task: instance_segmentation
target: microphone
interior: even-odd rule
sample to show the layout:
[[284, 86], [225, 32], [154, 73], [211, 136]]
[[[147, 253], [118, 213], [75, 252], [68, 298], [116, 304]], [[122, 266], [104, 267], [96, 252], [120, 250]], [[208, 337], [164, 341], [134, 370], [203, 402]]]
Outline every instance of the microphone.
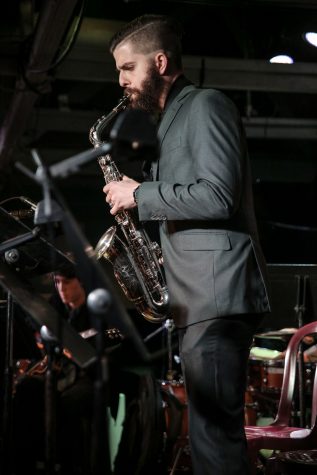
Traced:
[[116, 161], [129, 160], [134, 160], [151, 161], [158, 159], [159, 151], [157, 133], [157, 126], [152, 116], [148, 113], [140, 109], [127, 109], [119, 114], [110, 132], [110, 139], [113, 145], [112, 154]]
[[87, 305], [89, 309], [90, 310], [94, 313], [100, 315], [105, 315], [108, 310], [110, 307], [112, 301], [111, 296], [108, 290], [102, 288], [98, 288], [90, 292], [87, 298]]
[[40, 334], [42, 339], [47, 342], [58, 342], [58, 340], [51, 330], [45, 325], [42, 325], [40, 329]]

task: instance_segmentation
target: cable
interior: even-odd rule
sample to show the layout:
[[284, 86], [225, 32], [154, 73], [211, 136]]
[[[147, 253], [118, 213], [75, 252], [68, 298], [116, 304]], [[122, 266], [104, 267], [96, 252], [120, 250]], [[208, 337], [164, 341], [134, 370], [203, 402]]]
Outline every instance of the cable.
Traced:
[[77, 18], [74, 28], [69, 40], [64, 49], [55, 61], [48, 69], [43, 71], [38, 71], [41, 72], [47, 72], [55, 68], [61, 63], [71, 50], [76, 40], [80, 30], [81, 22], [82, 24], [85, 2], [85, 0], [81, 0], [81, 3], [79, 12], [76, 18]]
[[79, 0], [80, 7], [78, 15], [73, 15], [72, 23], [74, 23], [74, 17], [76, 20], [75, 25], [68, 41], [60, 54], [57, 58], [48, 68], [41, 70], [40, 69], [34, 70], [34, 69], [27, 71], [26, 66], [25, 56], [29, 57], [29, 56], [34, 39], [35, 35], [35, 31], [27, 37], [22, 44], [21, 54], [20, 69], [20, 73], [24, 82], [28, 88], [32, 91], [37, 94], [42, 95], [43, 93], [42, 87], [46, 85], [50, 78], [46, 78], [43, 82], [35, 84], [30, 81], [27, 76], [27, 72], [39, 74], [48, 73], [57, 67], [65, 58], [71, 50], [77, 38], [83, 18], [84, 8], [85, 4], [85, 0]]

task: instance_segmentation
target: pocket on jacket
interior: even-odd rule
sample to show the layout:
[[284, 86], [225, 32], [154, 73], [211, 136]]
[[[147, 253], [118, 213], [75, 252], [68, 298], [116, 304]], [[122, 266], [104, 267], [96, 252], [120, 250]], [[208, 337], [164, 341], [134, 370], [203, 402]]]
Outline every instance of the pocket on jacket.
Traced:
[[231, 245], [229, 237], [227, 233], [199, 233], [186, 233], [181, 237], [182, 245], [183, 250], [187, 251], [191, 251], [216, 250], [231, 250]]

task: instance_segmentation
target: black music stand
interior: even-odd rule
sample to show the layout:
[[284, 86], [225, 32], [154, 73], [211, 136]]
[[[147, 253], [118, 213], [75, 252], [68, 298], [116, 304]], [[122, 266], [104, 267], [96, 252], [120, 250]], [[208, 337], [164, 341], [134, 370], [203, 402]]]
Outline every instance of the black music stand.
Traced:
[[[123, 303], [117, 296], [111, 283], [97, 259], [90, 244], [82, 233], [77, 223], [68, 209], [62, 197], [54, 183], [49, 169], [43, 164], [36, 150], [32, 150], [32, 156], [38, 167], [35, 176], [22, 166], [18, 167], [35, 181], [42, 186], [44, 199], [39, 203], [34, 222], [36, 226], [48, 225], [51, 229], [56, 220], [61, 224], [76, 263], [76, 272], [83, 283], [88, 295], [87, 304], [93, 319], [94, 325], [101, 335], [106, 327], [117, 327], [131, 343], [139, 364], [149, 365], [151, 358]], [[109, 383], [108, 358], [109, 354], [104, 346], [104, 338], [97, 338], [97, 355], [96, 366], [98, 375], [95, 382], [95, 398], [92, 449], [92, 465], [93, 475], [103, 475], [110, 472], [110, 459], [108, 437], [108, 422], [107, 409], [105, 404]], [[52, 174], [56, 177], [66, 177], [73, 170], [77, 171], [79, 165], [104, 153], [103, 148], [110, 148], [106, 145], [99, 150], [88, 151], [85, 159], [85, 153], [79, 154], [78, 164], [75, 156], [65, 160], [52, 168]], [[129, 366], [131, 361], [122, 361], [123, 365]], [[54, 200], [50, 195], [54, 193]]]
[[[0, 205], [0, 253], [3, 257], [5, 262], [22, 276], [28, 279], [51, 272], [56, 268], [66, 263], [72, 263], [69, 257], [54, 245], [46, 230], [38, 225], [33, 226], [33, 218], [23, 219], [16, 216], [21, 212], [23, 215], [27, 210], [22, 209], [24, 197], [16, 197], [11, 200], [6, 200], [6, 205], [13, 204], [15, 208], [19, 207], [20, 209], [9, 210]], [[37, 214], [37, 208], [33, 213]]]
[[[135, 327], [122, 302], [117, 296], [111, 283], [93, 252], [91, 246], [87, 241], [54, 185], [50, 183], [63, 209], [62, 224], [66, 237], [74, 255], [77, 265], [77, 272], [88, 292], [87, 304], [94, 318], [94, 325], [97, 329], [99, 336], [103, 334], [106, 327], [117, 327], [132, 344], [140, 364], [148, 365], [151, 359], [142, 339]], [[101, 336], [97, 341], [97, 377], [95, 383], [95, 401], [92, 444], [92, 465], [93, 475], [103, 475], [110, 472], [110, 460], [108, 434], [108, 418], [106, 404], [109, 386], [108, 358], [104, 346], [104, 340]], [[131, 361], [122, 361], [123, 365], [129, 366]]]
[[2, 431], [3, 433], [2, 460], [6, 473], [9, 469], [10, 463], [9, 459], [11, 438], [11, 410], [13, 367], [12, 355], [13, 325], [13, 302], [17, 303], [36, 323], [43, 333], [43, 341], [47, 340], [47, 347], [53, 349], [49, 359], [49, 366], [46, 376], [45, 404], [46, 408], [46, 462], [49, 472], [53, 473], [55, 446], [54, 432], [55, 408], [55, 391], [54, 356], [58, 348], [67, 348], [74, 362], [81, 368], [85, 368], [91, 365], [96, 359], [96, 351], [89, 343], [82, 339], [68, 323], [61, 319], [56, 311], [37, 291], [32, 282], [33, 277], [39, 276], [57, 269], [61, 265], [69, 261], [68, 257], [53, 246], [46, 238], [42, 236], [40, 226], [32, 229], [5, 209], [0, 206], [0, 240], [5, 239], [0, 245], [0, 285], [7, 294], [7, 307], [4, 381], [3, 414], [4, 414]]

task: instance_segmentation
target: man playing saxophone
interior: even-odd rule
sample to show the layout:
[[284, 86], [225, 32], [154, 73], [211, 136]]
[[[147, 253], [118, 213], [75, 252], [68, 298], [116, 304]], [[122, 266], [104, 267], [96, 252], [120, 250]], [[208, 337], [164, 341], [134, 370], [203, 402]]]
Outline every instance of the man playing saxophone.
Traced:
[[140, 221], [159, 221], [161, 245], [173, 319], [178, 330], [181, 362], [187, 392], [189, 412], [189, 435], [194, 475], [244, 475], [248, 473], [248, 466], [244, 428], [244, 398], [249, 350], [254, 332], [265, 313], [270, 311], [265, 262], [260, 248], [253, 206], [251, 177], [245, 139], [239, 115], [233, 103], [221, 92], [210, 89], [197, 89], [183, 74], [181, 54], [181, 31], [175, 21], [164, 16], [144, 15], [128, 24], [111, 39], [110, 46], [119, 76], [119, 84], [130, 97], [130, 107], [146, 110], [158, 119], [158, 135], [160, 146], [160, 159], [151, 166], [151, 180], [140, 183], [127, 177], [107, 184], [103, 188], [112, 215], [137, 207]]

